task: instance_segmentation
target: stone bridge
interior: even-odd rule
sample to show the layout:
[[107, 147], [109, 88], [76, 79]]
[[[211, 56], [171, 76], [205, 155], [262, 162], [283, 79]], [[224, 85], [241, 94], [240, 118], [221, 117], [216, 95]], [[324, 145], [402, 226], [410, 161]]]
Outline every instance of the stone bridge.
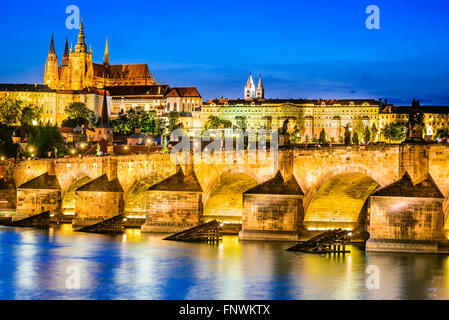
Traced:
[[[364, 233], [371, 233], [371, 247], [381, 249], [385, 247], [378, 243], [418, 241], [428, 252], [428, 243], [446, 239], [445, 226], [446, 199], [449, 192], [448, 163], [449, 149], [448, 145], [428, 144], [316, 147], [288, 147], [279, 149], [277, 161], [270, 157], [251, 159], [247, 152], [242, 162], [232, 161], [226, 164], [223, 159], [217, 163], [182, 164], [184, 177], [177, 176], [178, 168], [171, 160], [169, 154], [153, 153], [146, 155], [116, 156], [24, 161], [16, 163], [3, 163], [1, 172], [4, 186], [1, 195], [4, 204], [9, 201], [9, 207], [17, 207], [17, 213], [33, 214], [50, 205], [67, 214], [75, 214], [79, 194], [79, 204], [90, 208], [91, 214], [100, 217], [108, 216], [97, 211], [113, 210], [105, 204], [108, 198], [99, 198], [95, 194], [114, 191], [121, 194], [114, 206], [130, 217], [146, 217], [148, 224], [188, 226], [176, 223], [190, 221], [194, 225], [206, 220], [217, 219], [226, 223], [243, 223], [243, 229], [240, 234], [242, 239], [296, 240], [313, 232], [338, 227], [349, 229], [362, 238]], [[45, 193], [52, 183], [43, 178], [45, 173], [56, 178], [55, 196]], [[199, 183], [200, 189], [190, 189], [183, 184], [189, 174]], [[17, 185], [17, 204], [10, 200], [6, 185]], [[406, 204], [412, 199], [420, 203], [430, 202], [418, 212], [412, 212], [417, 204]], [[178, 195], [168, 201], [163, 195], [174, 192]], [[387, 200], [394, 203], [386, 209], [381, 206]], [[193, 198], [188, 197], [192, 192], [200, 195]], [[148, 194], [159, 194], [156, 198], [148, 197]], [[98, 179], [104, 175], [108, 178], [103, 181]], [[439, 194], [431, 192], [435, 187]], [[404, 180], [410, 177], [411, 184]], [[392, 210], [398, 206], [403, 209]]]

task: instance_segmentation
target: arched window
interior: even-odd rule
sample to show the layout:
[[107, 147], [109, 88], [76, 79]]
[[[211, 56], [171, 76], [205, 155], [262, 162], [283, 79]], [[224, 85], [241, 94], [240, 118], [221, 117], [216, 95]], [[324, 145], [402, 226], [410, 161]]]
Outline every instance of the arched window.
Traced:
[[177, 104], [175, 101], [174, 106], [174, 110], [172, 111], [178, 111], [177, 108]]

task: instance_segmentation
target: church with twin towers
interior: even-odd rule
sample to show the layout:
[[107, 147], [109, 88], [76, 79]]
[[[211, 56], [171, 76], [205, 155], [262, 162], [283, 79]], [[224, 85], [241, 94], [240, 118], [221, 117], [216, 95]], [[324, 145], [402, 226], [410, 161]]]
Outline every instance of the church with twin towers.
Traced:
[[257, 88], [255, 87], [254, 83], [251, 72], [245, 85], [244, 94], [245, 100], [262, 99], [264, 99], [264, 88], [262, 82], [262, 78], [260, 74]]

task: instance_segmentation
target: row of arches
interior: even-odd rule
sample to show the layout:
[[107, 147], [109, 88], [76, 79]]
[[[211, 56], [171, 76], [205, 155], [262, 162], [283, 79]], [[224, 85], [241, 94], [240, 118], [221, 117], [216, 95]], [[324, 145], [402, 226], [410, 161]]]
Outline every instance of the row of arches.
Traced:
[[[304, 205], [304, 226], [312, 230], [318, 230], [333, 227], [339, 227], [353, 229], [366, 217], [366, 203], [370, 195], [380, 184], [373, 178], [369, 172], [361, 170], [352, 171], [351, 167], [344, 170], [335, 170], [324, 175], [307, 191], [303, 201]], [[227, 220], [234, 222], [241, 221], [243, 202], [243, 192], [257, 185], [263, 181], [251, 172], [225, 172], [203, 193], [203, 216], [207, 218], [214, 218], [226, 221]], [[156, 174], [137, 180], [125, 195], [125, 215], [144, 217], [146, 208], [146, 190], [152, 185], [160, 181], [162, 177]], [[84, 176], [73, 181], [63, 194], [62, 207], [63, 214], [74, 212], [75, 204], [75, 189], [90, 181], [92, 177]]]

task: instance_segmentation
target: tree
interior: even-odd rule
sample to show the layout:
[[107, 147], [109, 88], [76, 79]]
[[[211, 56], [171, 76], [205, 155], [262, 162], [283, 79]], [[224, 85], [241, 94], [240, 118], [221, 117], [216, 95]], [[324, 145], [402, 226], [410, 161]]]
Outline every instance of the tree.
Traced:
[[436, 133], [435, 138], [449, 138], [449, 133], [448, 129], [443, 128], [439, 128], [441, 129], [438, 129]]
[[86, 104], [85, 104], [81, 102], [73, 102], [75, 103], [71, 103], [68, 107], [67, 105], [64, 110], [67, 117], [67, 118], [71, 119], [75, 119], [78, 123], [78, 125], [87, 124], [92, 126], [95, 125], [96, 119], [95, 112], [87, 108]]
[[42, 110], [43, 109], [29, 105], [24, 107], [21, 111], [20, 116], [20, 124], [23, 126], [29, 126], [33, 125], [33, 121], [34, 122], [38, 123]]
[[371, 132], [369, 126], [366, 126], [364, 130], [364, 143], [367, 144], [371, 141]]
[[376, 124], [373, 123], [371, 127], [371, 137], [372, 141], [376, 141], [377, 140], [377, 136], [379, 131], [376, 125]]
[[406, 138], [407, 128], [404, 124], [398, 123], [391, 123], [386, 125], [386, 126], [382, 128], [381, 133], [384, 137], [384, 138], [390, 142], [392, 141], [396, 141], [400, 142], [404, 140]]
[[319, 143], [321, 144], [325, 144], [327, 142], [326, 139], [326, 134], [324, 128], [323, 128], [320, 133], [319, 138]]
[[0, 102], [0, 122], [7, 125], [8, 126], [10, 126], [18, 124], [22, 108], [23, 108], [23, 104], [21, 100], [13, 99], [11, 99], [7, 97], [4, 97]]
[[210, 115], [207, 120], [204, 126], [205, 131], [206, 130], [209, 129], [216, 129], [220, 126], [221, 122], [219, 118], [216, 116]]
[[346, 145], [350, 145], [351, 143], [351, 131], [348, 124], [347, 126], [346, 124], [345, 128], [344, 139], [344, 144]]
[[[296, 125], [294, 129], [294, 130], [290, 135], [290, 139], [289, 139], [291, 143], [295, 143], [296, 144], [301, 142], [301, 131]], [[307, 135], [306, 140], [308, 140], [308, 136]]]
[[155, 121], [155, 112], [153, 111], [149, 111], [147, 112], [143, 112], [140, 119], [140, 127], [142, 131], [143, 132], [149, 134], [155, 134], [155, 128], [156, 130]]
[[357, 132], [354, 132], [352, 139], [352, 143], [356, 145], [359, 144], [359, 136]]
[[236, 124], [237, 128], [242, 129], [240, 130], [246, 131], [247, 129], [247, 117], [245, 116], [240, 116], [236, 117]]
[[157, 117], [155, 120], [155, 129], [154, 133], [159, 136], [160, 136], [164, 135], [167, 130], [167, 123], [165, 119], [163, 118]]
[[129, 119], [128, 114], [121, 110], [117, 118], [111, 121], [111, 123], [114, 129], [114, 131], [127, 132], [133, 131], [132, 130]]
[[35, 156], [43, 158], [48, 158], [48, 152], [54, 152], [55, 148], [58, 150], [58, 154], [62, 155], [66, 154], [66, 146], [63, 138], [59, 131], [57, 125], [54, 126], [49, 123], [45, 125], [41, 125], [37, 127], [34, 133], [31, 133], [28, 139], [26, 152], [28, 155], [35, 154]]
[[232, 122], [228, 120], [222, 119], [219, 118], [219, 117], [211, 115], [212, 116], [209, 116], [207, 121], [204, 126], [205, 131], [206, 130], [211, 129], [228, 128], [232, 128]]
[[0, 157], [11, 158], [15, 158], [17, 154], [19, 146], [18, 144], [13, 143], [12, 138], [14, 130], [14, 128], [6, 126], [7, 125], [0, 125]]
[[357, 134], [359, 141], [361, 137], [364, 137], [365, 128], [364, 127], [362, 120], [361, 121], [360, 119], [355, 122], [355, 126], [353, 130], [354, 132], [354, 136], [357, 132]]
[[182, 122], [179, 121], [180, 115], [178, 112], [170, 112], [168, 115], [168, 124], [167, 128], [170, 133], [177, 129], [179, 129], [183, 127], [183, 126]]

